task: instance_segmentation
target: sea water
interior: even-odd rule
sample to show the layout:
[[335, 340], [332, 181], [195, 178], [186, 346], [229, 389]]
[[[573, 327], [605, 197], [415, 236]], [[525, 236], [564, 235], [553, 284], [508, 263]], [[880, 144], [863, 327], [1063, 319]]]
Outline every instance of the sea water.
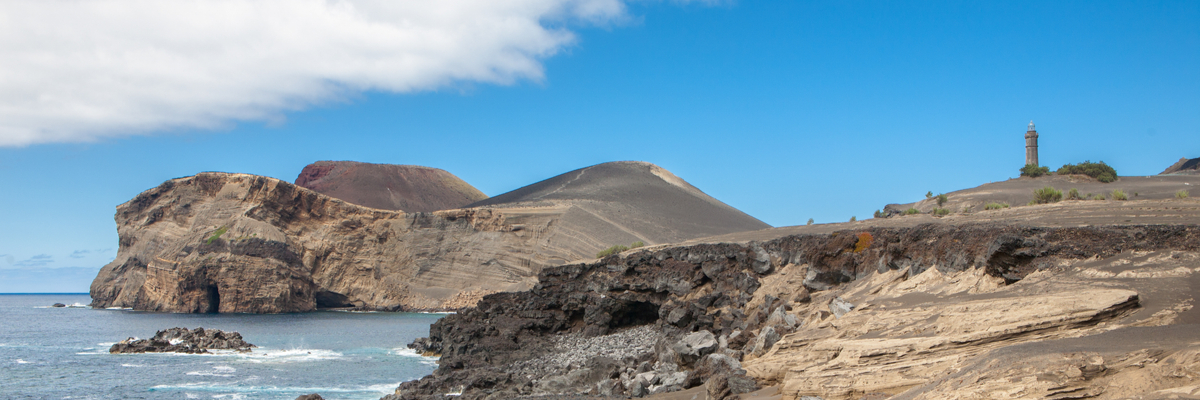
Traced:
[[[139, 312], [128, 310], [97, 310], [84, 307], [91, 301], [87, 295], [0, 295], [0, 399], [293, 399], [302, 394], [319, 393], [326, 399], [376, 399], [393, 392], [399, 383], [428, 375], [436, 366], [436, 360], [419, 356], [404, 346], [414, 339], [427, 335], [429, 326], [443, 315], [435, 314], [323, 312], [265, 315], [233, 314], [172, 314]], [[258, 346], [250, 353], [222, 352], [210, 355], [152, 354], [108, 354], [109, 346], [128, 337], [150, 338], [159, 330], [173, 327], [217, 329], [240, 332], [245, 340]], [[53, 303], [63, 303], [75, 307], [51, 308]]]

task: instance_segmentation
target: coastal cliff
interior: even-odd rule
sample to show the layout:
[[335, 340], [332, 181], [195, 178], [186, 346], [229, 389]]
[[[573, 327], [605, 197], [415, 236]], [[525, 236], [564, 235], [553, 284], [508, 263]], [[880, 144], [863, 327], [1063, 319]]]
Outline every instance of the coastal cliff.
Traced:
[[[1176, 325], [1200, 323], [1192, 304], [1200, 289], [1200, 225], [1143, 225], [1068, 227], [959, 222], [915, 223], [906, 226], [893, 227], [847, 224], [832, 233], [790, 234], [762, 241], [688, 244], [630, 251], [601, 260], [544, 269], [537, 286], [526, 292], [487, 295], [476, 307], [438, 321], [413, 347], [426, 354], [440, 354], [439, 368], [430, 376], [403, 384], [388, 399], [431, 399], [455, 392], [468, 399], [561, 395], [639, 397], [689, 389], [699, 398], [727, 398], [765, 386], [773, 387], [786, 399], [972, 398], [999, 390], [1023, 392], [1022, 398], [1063, 398], [1062, 393], [1130, 395], [1177, 388], [1200, 382], [1200, 376], [1178, 375], [1179, 366], [1200, 367], [1194, 331]], [[1136, 337], [1118, 347], [1105, 342], [1113, 337]], [[1179, 208], [1141, 205], [1178, 215]], [[1196, 204], [1186, 203], [1188, 216], [1195, 217]]]
[[[117, 207], [116, 219], [120, 241], [117, 257], [102, 269], [90, 288], [94, 307], [130, 307], [138, 310], [195, 313], [268, 313], [309, 311], [321, 308], [352, 308], [368, 310], [450, 310], [474, 305], [483, 294], [530, 289], [540, 269], [589, 257], [610, 246], [638, 241], [653, 244], [768, 226], [711, 198], [650, 163], [623, 162], [603, 164], [571, 172], [590, 177], [561, 185], [558, 198], [513, 198], [518, 202], [497, 202], [472, 208], [416, 213], [382, 210], [352, 204], [276, 179], [253, 175], [210, 172], [168, 181]], [[648, 195], [628, 203], [596, 195], [634, 189]], [[647, 202], [674, 209], [668, 215], [650, 216], [659, 210], [637, 202]]]

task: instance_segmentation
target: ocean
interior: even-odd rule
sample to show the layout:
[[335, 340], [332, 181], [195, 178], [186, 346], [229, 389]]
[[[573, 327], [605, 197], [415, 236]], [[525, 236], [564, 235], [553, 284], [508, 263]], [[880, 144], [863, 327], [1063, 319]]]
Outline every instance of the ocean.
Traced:
[[[0, 294], [0, 399], [293, 399], [302, 394], [319, 393], [326, 399], [376, 399], [393, 392], [399, 383], [427, 375], [435, 369], [437, 360], [419, 356], [404, 346], [414, 339], [427, 335], [429, 326], [443, 316], [439, 314], [322, 312], [268, 315], [228, 314], [172, 314], [139, 312], [127, 310], [96, 310], [83, 307], [91, 301], [88, 295]], [[246, 341], [259, 346], [248, 354], [227, 353], [210, 355], [150, 354], [108, 354], [109, 346], [128, 337], [149, 338], [159, 330], [173, 327], [217, 329], [240, 332]], [[56, 302], [76, 306], [68, 308], [49, 307]]]

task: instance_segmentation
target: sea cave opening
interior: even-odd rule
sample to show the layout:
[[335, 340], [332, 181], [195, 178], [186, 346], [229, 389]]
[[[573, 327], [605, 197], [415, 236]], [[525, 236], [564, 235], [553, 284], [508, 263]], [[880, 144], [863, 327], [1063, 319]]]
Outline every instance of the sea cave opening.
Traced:
[[219, 313], [220, 299], [219, 289], [216, 285], [212, 285], [207, 287], [207, 303], [206, 313]]
[[620, 309], [613, 312], [612, 315], [611, 328], [618, 328], [632, 326], [638, 326], [653, 323], [657, 321], [659, 317], [659, 305], [649, 302], [630, 302]]

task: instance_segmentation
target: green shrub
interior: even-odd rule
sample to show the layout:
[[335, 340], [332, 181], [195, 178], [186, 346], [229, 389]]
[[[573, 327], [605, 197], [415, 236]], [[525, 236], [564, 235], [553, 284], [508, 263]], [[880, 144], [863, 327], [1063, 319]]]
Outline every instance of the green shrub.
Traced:
[[603, 258], [611, 255], [616, 254], [629, 249], [629, 247], [622, 245], [615, 245], [599, 252], [596, 256], [598, 258]]
[[632, 249], [640, 248], [645, 246], [645, 243], [641, 241], [636, 241], [631, 244], [630, 247]]
[[874, 218], [885, 218], [886, 216], [887, 215], [880, 210], [876, 210], [874, 213]]
[[1010, 206], [1008, 203], [1004, 202], [994, 202], [990, 203], [985, 204], [985, 210], [998, 210], [1004, 208], [1009, 208]]
[[1028, 176], [1034, 178], [1045, 175], [1048, 175], [1050, 172], [1048, 167], [1041, 167], [1032, 164], [1028, 164], [1020, 169], [1021, 176]]
[[1175, 193], [1175, 197], [1178, 199], [1185, 199], [1189, 197], [1189, 191], [1185, 190], [1180, 190]]
[[932, 197], [933, 197], [933, 195], [931, 191], [930, 191], [925, 194], [925, 197], [928, 199]]
[[1114, 200], [1124, 201], [1129, 199], [1128, 198], [1126, 194], [1123, 190], [1118, 189], [1111, 192], [1111, 198]]
[[856, 218], [857, 217], [854, 216], [850, 217], [849, 223], [850, 222], [856, 222]]
[[807, 221], [806, 225], [812, 225], [814, 224], [814, 220], [811, 218]]
[[1074, 165], [1070, 164], [1065, 165], [1055, 172], [1060, 175], [1076, 174], [1089, 176], [1105, 183], [1116, 181], [1118, 178], [1117, 171], [1103, 162], [1093, 163], [1089, 161]]
[[1068, 191], [1066, 198], [1068, 200], [1080, 200], [1081, 198], [1077, 189], [1073, 188]]
[[1046, 204], [1060, 201], [1062, 199], [1063, 195], [1062, 191], [1049, 186], [1034, 190], [1033, 194], [1034, 196], [1030, 204]]
[[1093, 196], [1090, 198], [1093, 200], [1107, 200], [1107, 198], [1102, 194], [1097, 194]]
[[972, 211], [972, 206], [970, 205], [964, 205], [960, 212], [964, 214], [969, 213]]
[[222, 226], [218, 229], [206, 240], [206, 244], [210, 244], [216, 240], [218, 240], [221, 236], [227, 232], [227, 227]]
[[947, 195], [943, 194], [940, 194], [936, 196], [936, 200], [938, 207], [942, 207], [946, 203], [948, 199]]
[[909, 215], [918, 214], [921, 212], [920, 211], [914, 208], [909, 208], [902, 213], [902, 215]]
[[944, 216], [949, 215], [951, 211], [949, 209], [945, 208], [935, 208], [931, 213], [935, 216], [940, 217]]

